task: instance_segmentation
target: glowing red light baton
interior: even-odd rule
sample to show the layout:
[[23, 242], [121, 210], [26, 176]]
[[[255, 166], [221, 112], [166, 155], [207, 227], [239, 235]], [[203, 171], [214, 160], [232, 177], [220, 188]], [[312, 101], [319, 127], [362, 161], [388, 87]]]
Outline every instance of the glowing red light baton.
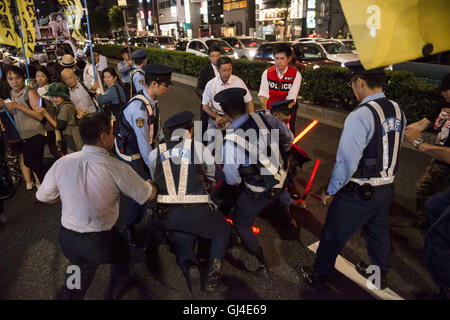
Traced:
[[309, 180], [306, 188], [303, 195], [302, 200], [305, 200], [309, 192], [313, 181], [319, 165], [320, 163], [320, 159], [317, 159], [313, 170]]
[[294, 140], [292, 144], [295, 144], [305, 135], [316, 125], [317, 125], [318, 121], [319, 120], [315, 120], [309, 124]]
[[[258, 234], [260, 232], [260, 228], [253, 226], [252, 225], [252, 229], [253, 233]], [[231, 219], [227, 218], [226, 217], [226, 221], [230, 223], [232, 225], [234, 225], [233, 221]]]

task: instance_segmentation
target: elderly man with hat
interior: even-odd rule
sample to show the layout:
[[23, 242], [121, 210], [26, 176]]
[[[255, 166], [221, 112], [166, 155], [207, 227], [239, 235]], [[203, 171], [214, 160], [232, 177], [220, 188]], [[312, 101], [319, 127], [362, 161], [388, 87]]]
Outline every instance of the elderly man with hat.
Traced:
[[[388, 216], [394, 193], [394, 180], [398, 165], [398, 160], [406, 123], [405, 115], [396, 101], [388, 100], [382, 90], [385, 79], [383, 67], [366, 71], [359, 61], [345, 63], [353, 73], [349, 83], [359, 104], [357, 108], [347, 116], [340, 140], [333, 173], [327, 188], [322, 192], [322, 200], [324, 204], [332, 200], [321, 235], [314, 268], [302, 267], [301, 272], [306, 282], [313, 287], [320, 288], [326, 286], [327, 279], [334, 267], [337, 256], [347, 242], [360, 228], [364, 229], [367, 251], [377, 275], [374, 284], [379, 290], [387, 287], [387, 273], [390, 262], [390, 240], [388, 228]], [[372, 275], [366, 263], [359, 261], [355, 267], [360, 274], [367, 278]]]
[[142, 67], [148, 63], [147, 55], [147, 51], [144, 49], [140, 49], [132, 53], [131, 57], [134, 63], [134, 68], [130, 74], [130, 87], [131, 85], [130, 96], [132, 97], [143, 90], [145, 86], [145, 72]]
[[[149, 175], [148, 167], [150, 167], [149, 156], [160, 133], [160, 113], [158, 105], [158, 98], [168, 92], [168, 87], [172, 84], [171, 80], [172, 68], [158, 64], [149, 64], [142, 67], [145, 74], [145, 86], [141, 93], [133, 97], [122, 110], [122, 117], [119, 117], [115, 138], [115, 150], [120, 160], [127, 162], [143, 179], [148, 179]], [[132, 200], [130, 200], [126, 221], [128, 238], [130, 246], [134, 247], [138, 246], [135, 234], [135, 225], [141, 221], [144, 213], [144, 207]]]
[[261, 248], [256, 237], [252, 231], [252, 225], [259, 213], [265, 208], [272, 203], [284, 188], [287, 174], [287, 160], [283, 151], [278, 144], [271, 143], [272, 127], [263, 115], [259, 113], [253, 113], [247, 114], [244, 97], [247, 90], [240, 88], [231, 88], [218, 92], [213, 99], [220, 104], [226, 120], [231, 123], [231, 127], [224, 138], [223, 159], [223, 170], [226, 184], [230, 186], [237, 186], [241, 185], [241, 189], [237, 197], [236, 208], [232, 217], [236, 230], [245, 246], [257, 259], [258, 265], [254, 271], [260, 274], [268, 273], [268, 267]]
[[72, 69], [79, 80], [80, 79], [81, 79], [83, 75], [83, 70], [80, 70], [77, 66], [78, 61], [71, 55], [66, 53], [58, 63], [62, 68], [61, 72], [65, 69]]
[[[195, 290], [200, 286], [199, 279], [198, 261], [195, 255], [195, 243], [199, 237], [211, 240], [207, 278], [202, 289], [211, 292], [221, 287], [220, 280], [222, 265], [227, 249], [230, 231], [230, 225], [226, 222], [222, 213], [214, 209], [208, 193], [216, 184], [216, 166], [211, 151], [200, 142], [192, 139], [194, 113], [185, 111], [177, 114], [168, 119], [164, 124], [170, 135], [169, 141], [160, 145], [150, 153], [150, 170], [152, 178], [158, 187], [159, 192], [156, 199], [157, 205], [153, 219], [154, 224], [168, 232], [168, 238], [177, 256], [177, 263], [185, 276], [189, 290], [194, 294]], [[148, 244], [154, 248], [153, 243]]]

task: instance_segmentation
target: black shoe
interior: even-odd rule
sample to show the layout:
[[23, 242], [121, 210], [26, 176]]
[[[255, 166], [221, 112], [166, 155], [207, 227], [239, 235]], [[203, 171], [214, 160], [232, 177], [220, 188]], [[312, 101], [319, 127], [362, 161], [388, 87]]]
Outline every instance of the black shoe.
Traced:
[[189, 260], [185, 263], [185, 266], [181, 267], [182, 273], [185, 278], [188, 290], [194, 295], [198, 294], [199, 289], [201, 286], [200, 271], [198, 266], [199, 265], [194, 262], [195, 261]]
[[140, 247], [137, 241], [136, 233], [134, 228], [128, 228], [126, 229], [128, 242], [129, 247], [136, 248]]
[[225, 288], [222, 284], [221, 280], [222, 270], [222, 261], [218, 259], [214, 258], [210, 263], [209, 266], [206, 282], [203, 288], [204, 291], [209, 292], [220, 292], [224, 290]]
[[267, 264], [265, 260], [262, 248], [260, 248], [260, 252], [256, 257], [260, 265], [259, 265], [255, 271], [255, 273], [263, 275], [267, 274], [269, 271], [269, 269]]
[[122, 277], [117, 283], [113, 284], [112, 284], [110, 293], [112, 301], [113, 300], [117, 300], [121, 299], [127, 288], [131, 286], [133, 282], [129, 274], [127, 274]]
[[[373, 273], [368, 272], [367, 270], [369, 267], [367, 264], [362, 261], [359, 261], [355, 266], [356, 271], [360, 274], [365, 278], [367, 279], [372, 276], [373, 276]], [[379, 289], [377, 286], [377, 289], [382, 290], [386, 288], [387, 288], [387, 272], [381, 270], [381, 274], [380, 285]]]
[[308, 266], [303, 266], [299, 269], [303, 277], [305, 282], [311, 287], [319, 289], [324, 289], [327, 285], [327, 277], [319, 274], [313, 270], [313, 269]]
[[264, 275], [268, 273], [268, 267], [263, 258], [257, 256], [253, 254], [248, 252], [242, 245], [238, 245], [231, 248], [229, 252], [231, 257], [238, 263], [239, 267], [248, 271], [248, 272], [252, 272], [260, 275]]

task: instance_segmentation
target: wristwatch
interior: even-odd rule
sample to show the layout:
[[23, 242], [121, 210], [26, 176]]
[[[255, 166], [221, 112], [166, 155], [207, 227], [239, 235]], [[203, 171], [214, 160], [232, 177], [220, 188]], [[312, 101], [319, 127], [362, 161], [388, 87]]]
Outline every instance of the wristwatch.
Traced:
[[414, 140], [413, 144], [415, 148], [418, 148], [424, 141], [422, 137], [417, 138], [416, 140]]

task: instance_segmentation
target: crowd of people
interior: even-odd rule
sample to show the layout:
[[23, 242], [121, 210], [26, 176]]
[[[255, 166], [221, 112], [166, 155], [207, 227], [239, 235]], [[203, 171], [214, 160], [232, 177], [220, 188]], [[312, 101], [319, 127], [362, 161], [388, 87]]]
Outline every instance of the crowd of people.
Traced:
[[[158, 98], [169, 92], [173, 68], [149, 62], [144, 48], [131, 53], [127, 47], [122, 50], [122, 61], [115, 67], [108, 67], [106, 58], [97, 52], [78, 50], [75, 57], [56, 50], [56, 56], [39, 56], [29, 65], [29, 78], [22, 68], [2, 63], [0, 106], [4, 106], [0, 117], [7, 142], [6, 160], [13, 183], [20, 183], [19, 166], [28, 189], [37, 188], [37, 199], [46, 203], [67, 202], [62, 210], [60, 242], [63, 253], [71, 264], [81, 267], [81, 288], [74, 289], [64, 285], [59, 297], [65, 299], [83, 299], [100, 264], [111, 263], [112, 298], [118, 298], [130, 282], [128, 266], [130, 248], [142, 247], [134, 229], [144, 217], [147, 206], [151, 208], [145, 243], [145, 260], [150, 271], [157, 269], [157, 248], [165, 240], [171, 245], [191, 293], [200, 285], [207, 293], [223, 290], [221, 279], [223, 262], [230, 244], [259, 261], [255, 273], [266, 274], [269, 270], [262, 248], [252, 230], [255, 219], [264, 209], [278, 201], [283, 205], [287, 222], [298, 227], [290, 212], [294, 206], [307, 207], [292, 184], [297, 169], [310, 159], [305, 152], [293, 144], [301, 74], [290, 65], [292, 52], [289, 46], [280, 44], [273, 47], [275, 64], [263, 73], [258, 95], [262, 108], [257, 113], [251, 95], [244, 81], [232, 74], [233, 60], [221, 56], [219, 48], [211, 47], [208, 52], [211, 63], [201, 70], [195, 92], [201, 100], [202, 135], [200, 141], [194, 140], [194, 114], [187, 111], [177, 113], [162, 124], [160, 120], [165, 107], [159, 105]], [[430, 172], [439, 171], [439, 178], [448, 177], [450, 109], [443, 107], [433, 125], [440, 131], [435, 147], [424, 143], [420, 133], [433, 122], [431, 117], [408, 126], [402, 108], [383, 94], [384, 68], [365, 70], [359, 61], [345, 65], [353, 72], [349, 83], [360, 105], [347, 118], [338, 148], [336, 164], [329, 183], [322, 195], [323, 204], [331, 201], [313, 269], [307, 265], [299, 269], [307, 284], [317, 288], [325, 286], [337, 256], [351, 236], [364, 227], [370, 262], [381, 269], [380, 289], [386, 288], [390, 251], [388, 216], [394, 194], [393, 183], [398, 167], [398, 156], [404, 137], [412, 141], [417, 148], [434, 158]], [[447, 181], [427, 193], [421, 192], [419, 211], [426, 211], [430, 228], [426, 241], [427, 265], [444, 298], [450, 297], [450, 261], [442, 256], [442, 250], [448, 249], [449, 191], [425, 202], [429, 196], [448, 187]], [[116, 225], [121, 193], [129, 198], [126, 216], [125, 237]], [[440, 87], [447, 105], [450, 101], [449, 76], [445, 76]], [[257, 133], [254, 145], [239, 134], [252, 130]], [[361, 262], [356, 265], [356, 270], [368, 279], [367, 265]], [[54, 160], [50, 163], [43, 162], [45, 144]], [[277, 144], [271, 143], [273, 129], [280, 135]], [[206, 270], [206, 278], [199, 284], [201, 268]], [[232, 218], [233, 228], [224, 218]]]

